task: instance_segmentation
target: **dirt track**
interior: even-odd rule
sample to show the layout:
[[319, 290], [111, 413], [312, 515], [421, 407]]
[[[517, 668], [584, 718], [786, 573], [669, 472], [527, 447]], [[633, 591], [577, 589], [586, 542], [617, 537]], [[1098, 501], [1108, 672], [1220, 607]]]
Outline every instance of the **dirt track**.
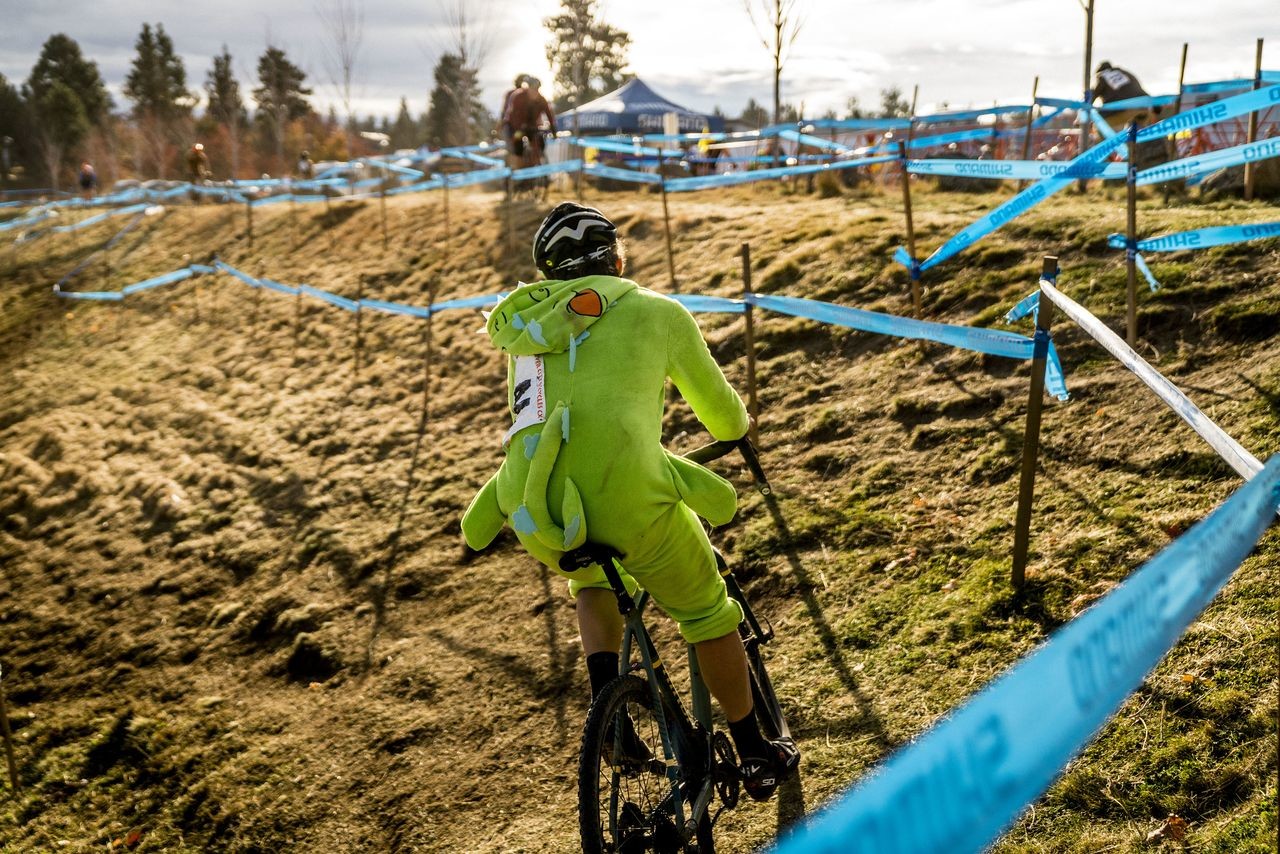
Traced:
[[[427, 429], [410, 479], [424, 390], [425, 323], [403, 317], [351, 315], [322, 304], [251, 291], [228, 277], [197, 279], [113, 305], [55, 303], [47, 287], [116, 229], [98, 227], [79, 240], [48, 237], [4, 261], [0, 358], [15, 381], [0, 388], [0, 651], [26, 791], [0, 807], [0, 850], [92, 851], [140, 831], [139, 851], [565, 851], [576, 844], [575, 753], [588, 690], [564, 587], [504, 541], [485, 555], [466, 555], [458, 539], [458, 514], [499, 460], [504, 374], [472, 311], [440, 314], [431, 327]], [[813, 809], [975, 690], [1223, 498], [1238, 481], [1178, 420], [1071, 328], [1057, 334], [1074, 400], [1048, 407], [1033, 549], [1032, 607], [1014, 608], [1006, 584], [1027, 378], [1026, 365], [768, 316], [759, 321], [765, 462], [780, 496], [786, 535], [738, 471], [744, 510], [719, 538], [780, 630], [772, 660], [805, 754], [804, 779], [774, 806], [746, 806], [723, 819], [723, 851], [758, 848], [802, 809]], [[1275, 836], [1276, 532], [1227, 592], [1001, 850], [1141, 850], [1145, 834], [1169, 811], [1190, 818], [1198, 850], [1255, 851]], [[391, 201], [391, 250], [381, 250], [376, 204], [260, 211], [251, 252], [242, 211], [209, 207], [173, 211], [124, 242], [112, 259], [112, 288], [219, 254], [250, 273], [356, 296], [415, 302], [497, 292], [528, 272], [524, 243], [542, 211], [521, 206], [509, 248], [497, 196], [453, 194], [447, 233], [437, 196]], [[758, 289], [905, 313], [906, 275], [885, 261], [903, 230], [893, 194], [821, 199], [766, 190], [674, 198], [680, 291], [736, 295], [739, 244], [751, 241]], [[1280, 252], [1273, 241], [1169, 261], [1162, 294], [1143, 297], [1144, 352], [1260, 458], [1280, 450]], [[925, 283], [932, 318], [987, 325], [1033, 287], [1041, 253], [1062, 255], [1064, 289], [1110, 321], [1123, 315], [1121, 257], [1099, 244], [1121, 221], [1116, 201], [1071, 199], [1026, 217]], [[627, 192], [600, 200], [626, 233], [637, 281], [667, 291], [660, 202]], [[929, 247], [991, 205], [993, 197], [922, 195], [918, 240]], [[1277, 220], [1275, 207], [1161, 210], [1149, 200], [1149, 224]], [[741, 320], [705, 316], [708, 340], [742, 388]], [[672, 402], [666, 432], [679, 447], [701, 441], [687, 406]], [[105, 281], [95, 264], [78, 287]]]

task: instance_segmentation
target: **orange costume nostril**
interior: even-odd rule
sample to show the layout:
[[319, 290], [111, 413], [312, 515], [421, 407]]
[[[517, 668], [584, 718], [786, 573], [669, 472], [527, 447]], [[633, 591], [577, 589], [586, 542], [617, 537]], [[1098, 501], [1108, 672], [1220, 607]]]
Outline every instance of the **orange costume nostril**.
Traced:
[[568, 303], [568, 308], [575, 313], [582, 316], [599, 317], [603, 312], [603, 305], [602, 300], [598, 292], [592, 289], [584, 289], [576, 294]]

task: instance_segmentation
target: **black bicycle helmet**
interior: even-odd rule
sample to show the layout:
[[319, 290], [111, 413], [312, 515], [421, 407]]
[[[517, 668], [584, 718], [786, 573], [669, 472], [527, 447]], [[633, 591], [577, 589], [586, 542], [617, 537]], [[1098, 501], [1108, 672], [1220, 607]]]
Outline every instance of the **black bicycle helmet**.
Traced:
[[533, 242], [533, 258], [536, 268], [545, 275], [576, 268], [603, 257], [612, 250], [617, 241], [617, 227], [597, 209], [571, 202], [565, 202], [556, 206], [543, 221], [535, 234]]

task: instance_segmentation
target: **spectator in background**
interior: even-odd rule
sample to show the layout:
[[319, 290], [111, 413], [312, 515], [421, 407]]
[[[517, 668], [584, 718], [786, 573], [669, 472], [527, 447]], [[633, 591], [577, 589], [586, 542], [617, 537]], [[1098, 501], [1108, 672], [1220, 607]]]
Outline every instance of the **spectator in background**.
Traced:
[[313, 178], [314, 174], [314, 164], [310, 157], [309, 152], [304, 150], [300, 153], [296, 168], [297, 177], [303, 180], [309, 180]]
[[188, 174], [188, 180], [192, 183], [201, 183], [210, 177], [209, 163], [208, 158], [204, 151], [204, 146], [200, 143], [195, 143], [188, 152], [186, 159]]
[[93, 166], [87, 161], [83, 161], [78, 176], [78, 183], [84, 199], [89, 200], [95, 195], [98, 182], [97, 176]]

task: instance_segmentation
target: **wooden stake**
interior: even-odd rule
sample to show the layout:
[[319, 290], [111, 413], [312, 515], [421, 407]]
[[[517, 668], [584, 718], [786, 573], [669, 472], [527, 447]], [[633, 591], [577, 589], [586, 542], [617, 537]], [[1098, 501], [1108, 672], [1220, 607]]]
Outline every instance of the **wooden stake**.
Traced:
[[444, 244], [447, 257], [449, 248], [450, 226], [450, 214], [448, 177], [447, 173], [442, 173], [441, 178], [443, 186], [443, 215], [445, 230], [445, 235]]
[[[1030, 157], [1030, 149], [1037, 94], [1039, 77], [1034, 77], [1030, 108], [1027, 113], [1024, 132], [1024, 138], [1021, 156], [1022, 161], [1028, 161]], [[1026, 179], [1018, 182], [1018, 192], [1023, 191], [1027, 183]]]
[[[1180, 64], [1177, 99], [1175, 103], [1174, 116], [1182, 111], [1182, 102], [1184, 91], [1185, 72], [1188, 48], [1188, 43], [1183, 43], [1182, 47]], [[1166, 154], [1166, 160], [1170, 161], [1177, 160], [1176, 135], [1167, 136]], [[1165, 181], [1162, 188], [1164, 204], [1168, 206], [1173, 185], [1172, 181]]]
[[[1037, 315], [1027, 418], [1025, 430], [1018, 503], [1015, 527], [1015, 536], [1011, 579], [1014, 590], [1020, 593], [1024, 585], [1029, 546], [1029, 534], [1040, 439], [1040, 430], [1048, 349], [1050, 338], [1049, 332], [1054, 308], [1053, 303], [1041, 293]], [[1057, 256], [1046, 255], [1043, 259], [1042, 277], [1052, 281], [1057, 275]]]
[[658, 147], [659, 172], [664, 218], [667, 256], [671, 286], [673, 288], [677, 287], [677, 282], [674, 264], [671, 230], [666, 187], [665, 183], [663, 151], [660, 142]]
[[922, 297], [919, 279], [920, 274], [916, 267], [915, 240], [909, 178], [906, 153], [907, 149], [906, 143], [900, 141], [898, 145], [902, 169], [902, 177], [904, 208], [906, 225], [906, 233], [907, 249], [912, 261], [912, 267], [909, 271], [911, 282], [912, 300], [914, 315], [917, 319], [922, 318]]
[[[1087, 0], [1084, 69], [1084, 101], [1088, 107], [1093, 102], [1092, 80], [1092, 58], [1093, 36], [1094, 0]], [[1092, 133], [1091, 114], [1086, 110], [1083, 116], [1080, 131], [1080, 146], [1075, 156], [1080, 155], [1090, 147]], [[1087, 180], [1081, 178], [1078, 184], [1079, 190], [1084, 191], [1087, 186]], [[1132, 159], [1133, 153], [1131, 149], [1130, 158]]]
[[253, 207], [251, 201], [246, 200], [247, 231], [248, 247], [252, 250], [254, 237], [253, 232]]
[[364, 289], [364, 280], [363, 275], [359, 280], [356, 300], [357, 304], [355, 311], [355, 331], [353, 373], [353, 383], [358, 384], [363, 342], [362, 315], [362, 301]]
[[1136, 269], [1136, 164], [1137, 122], [1133, 121], [1128, 129], [1127, 208], [1127, 247], [1126, 254], [1127, 276], [1127, 342], [1131, 348], [1136, 345], [1137, 324], [1136, 315], [1137, 274]]
[[[1256, 170], [1255, 165], [1252, 161], [1246, 161], [1244, 169], [1244, 200], [1249, 202], [1253, 199]], [[1258, 37], [1256, 44], [1255, 74], [1253, 87], [1255, 91], [1261, 87], [1262, 60], [1264, 40]], [[1254, 111], [1249, 114], [1247, 140], [1247, 144], [1255, 143], [1257, 136], [1259, 111]]]
[[382, 241], [384, 252], [388, 247], [388, 233], [386, 203], [386, 179], [385, 176], [381, 185], [380, 198], [380, 208], [382, 235]]
[[3, 738], [10, 782], [15, 793], [22, 789], [19, 781], [7, 706], [2, 681], [3, 672], [0, 668], [0, 734]]
[[748, 410], [752, 420], [750, 432], [750, 439], [753, 445], [759, 445], [758, 435], [759, 407], [757, 396], [756, 358], [754, 338], [751, 269], [749, 243], [742, 243], [740, 253], [742, 261], [744, 304], [744, 341], [747, 365]]

